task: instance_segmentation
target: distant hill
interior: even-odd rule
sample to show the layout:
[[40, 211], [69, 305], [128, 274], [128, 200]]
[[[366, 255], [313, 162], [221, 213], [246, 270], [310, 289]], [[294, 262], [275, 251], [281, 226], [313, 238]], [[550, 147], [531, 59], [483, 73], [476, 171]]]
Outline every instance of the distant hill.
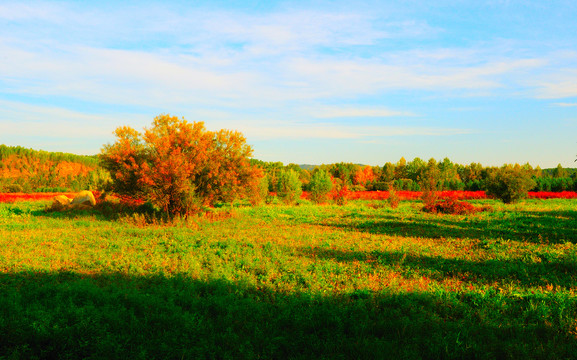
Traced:
[[108, 173], [100, 167], [96, 156], [87, 156], [56, 152], [51, 152], [30, 149], [18, 146], [12, 146], [0, 145], [0, 192], [60, 191], [75, 191], [83, 189], [95, 189], [109, 179]]
[[304, 170], [312, 171], [313, 170], [320, 165], [301, 164], [300, 163], [299, 167]]

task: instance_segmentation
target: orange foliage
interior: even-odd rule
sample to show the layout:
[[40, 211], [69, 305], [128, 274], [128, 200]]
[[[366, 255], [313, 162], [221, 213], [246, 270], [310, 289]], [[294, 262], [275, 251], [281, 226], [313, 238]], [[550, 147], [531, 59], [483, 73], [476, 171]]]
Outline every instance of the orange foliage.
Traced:
[[363, 186], [368, 182], [372, 181], [376, 178], [375, 177], [372, 167], [367, 165], [360, 169], [354, 174], [354, 178], [353, 180], [355, 185], [363, 185]]
[[104, 166], [109, 169], [113, 177], [115, 190], [120, 193], [142, 197], [152, 202], [165, 211], [173, 214], [190, 212], [202, 204], [210, 205], [217, 201], [228, 201], [257, 189], [262, 171], [248, 162], [253, 150], [245, 142], [244, 136], [236, 131], [222, 130], [215, 132], [207, 131], [201, 121], [191, 123], [165, 114], [154, 118], [153, 127], [141, 134], [128, 126], [116, 129], [117, 142], [104, 147], [101, 154]]
[[36, 174], [36, 173], [53, 174], [59, 177], [64, 178], [70, 176], [86, 175], [95, 169], [83, 164], [66, 161], [57, 162], [53, 161], [46, 161], [42, 162], [38, 159], [31, 158], [31, 159], [13, 154], [2, 159], [3, 166], [0, 169], [0, 178], [27, 178]]

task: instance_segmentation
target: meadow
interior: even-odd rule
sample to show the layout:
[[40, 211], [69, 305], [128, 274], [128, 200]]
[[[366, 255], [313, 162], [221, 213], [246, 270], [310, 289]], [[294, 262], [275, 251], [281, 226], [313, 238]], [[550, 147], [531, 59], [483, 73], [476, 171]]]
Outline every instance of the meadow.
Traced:
[[102, 206], [90, 211], [44, 212], [50, 201], [24, 201], [0, 204], [0, 359], [88, 358], [173, 359], [217, 358], [222, 359], [283, 359], [287, 358], [368, 359], [396, 357], [402, 359], [570, 359], [577, 355], [577, 199], [529, 199], [509, 206], [490, 199], [468, 200], [477, 206], [490, 205], [494, 210], [470, 215], [439, 215], [422, 212], [420, 200], [407, 200], [394, 210], [381, 200], [353, 200], [344, 205], [315, 205], [304, 199], [296, 206], [225, 206], [196, 217], [167, 224], [151, 222], [145, 213]]

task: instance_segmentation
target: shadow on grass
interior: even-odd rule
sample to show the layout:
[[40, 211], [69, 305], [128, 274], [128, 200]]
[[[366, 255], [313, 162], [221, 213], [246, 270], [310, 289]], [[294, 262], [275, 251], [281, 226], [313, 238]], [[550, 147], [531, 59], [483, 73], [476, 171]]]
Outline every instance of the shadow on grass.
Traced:
[[520, 259], [510, 260], [487, 260], [479, 262], [448, 258], [409, 254], [405, 251], [376, 251], [366, 252], [337, 250], [324, 248], [309, 248], [299, 248], [299, 254], [316, 259], [326, 259], [344, 263], [356, 261], [363, 262], [370, 260], [374, 265], [392, 267], [404, 276], [425, 276], [434, 280], [441, 281], [449, 277], [455, 277], [460, 280], [472, 282], [476, 284], [491, 284], [495, 282], [508, 284], [518, 282], [522, 287], [556, 285], [569, 289], [574, 287], [577, 282], [577, 264], [574, 259], [551, 259], [543, 257], [536, 262], [531, 259], [524, 261]]
[[336, 296], [314, 296], [304, 293], [286, 294], [222, 280], [201, 281], [181, 276], [127, 276], [119, 273], [87, 275], [69, 272], [42, 273], [21, 272], [0, 274], [0, 357], [34, 359], [122, 358], [127, 359], [195, 359], [199, 358], [238, 359], [256, 358], [277, 359], [293, 358], [370, 359], [397, 357], [401, 359], [571, 358], [577, 349], [576, 341], [567, 332], [567, 323], [575, 315], [575, 302], [565, 305], [565, 313], [550, 299], [539, 308], [539, 298], [510, 299], [484, 294], [385, 294], [377, 294], [364, 291]]
[[[30, 214], [34, 216], [44, 217], [56, 219], [75, 219], [85, 217], [91, 217], [96, 220], [105, 221], [113, 221], [121, 218], [133, 216], [145, 216], [152, 219], [155, 218], [162, 219], [164, 215], [153, 209], [150, 204], [134, 205], [129, 205], [118, 203], [101, 202], [92, 208], [88, 209], [71, 209], [58, 211], [50, 210], [48, 206], [41, 209], [30, 210]], [[16, 211], [20, 211], [22, 214], [22, 210], [15, 208]]]
[[386, 213], [368, 218], [359, 214], [345, 219], [339, 219], [321, 223], [321, 225], [365, 231], [369, 233], [408, 237], [447, 238], [465, 238], [485, 240], [496, 239], [523, 241], [538, 243], [561, 243], [568, 242], [577, 243], [577, 211], [553, 211], [547, 212], [513, 211], [514, 217], [497, 217], [498, 212], [487, 218], [481, 218], [473, 216], [461, 217], [446, 215], [414, 216], [410, 218], [401, 218], [390, 213]]

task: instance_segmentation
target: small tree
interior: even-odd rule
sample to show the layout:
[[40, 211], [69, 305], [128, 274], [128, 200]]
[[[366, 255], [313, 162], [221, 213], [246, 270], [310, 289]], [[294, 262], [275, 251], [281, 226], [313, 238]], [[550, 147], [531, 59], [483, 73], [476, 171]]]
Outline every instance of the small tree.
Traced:
[[438, 184], [440, 177], [440, 171], [434, 158], [431, 158], [428, 162], [424, 170], [422, 171], [419, 185], [422, 190], [421, 200], [423, 201], [424, 206], [425, 210], [434, 207], [438, 200], [437, 189], [438, 191]]
[[506, 165], [489, 173], [486, 182], [486, 190], [488, 195], [494, 196], [506, 203], [510, 203], [515, 202], [526, 197], [529, 190], [535, 187], [535, 182], [532, 178], [532, 173], [517, 164], [513, 165]]
[[554, 169], [552, 174], [553, 178], [563, 178], [567, 177], [567, 173], [565, 169], [560, 165], [562, 164], [558, 164], [556, 168]]
[[326, 202], [329, 192], [333, 189], [333, 185], [330, 174], [326, 170], [320, 169], [313, 174], [309, 184], [310, 199], [318, 203]]
[[169, 214], [188, 214], [197, 210], [200, 204], [211, 205], [218, 201], [228, 201], [240, 196], [250, 196], [258, 187], [258, 182], [262, 174], [261, 170], [248, 161], [253, 149], [245, 143], [245, 138], [239, 132], [224, 130], [215, 132], [207, 131], [202, 122], [191, 122], [166, 115], [155, 117], [152, 127], [141, 133], [129, 127], [121, 127], [116, 130], [117, 141], [113, 144], [104, 146], [100, 155], [101, 164], [110, 172], [112, 179], [112, 190], [118, 193], [137, 197], [149, 201]]
[[295, 171], [291, 169], [286, 169], [279, 172], [277, 179], [275, 190], [279, 199], [288, 204], [296, 202], [300, 197], [302, 193], [302, 184], [299, 178], [299, 174]]
[[257, 194], [258, 192], [258, 198], [256, 202], [256, 203], [260, 203], [264, 201], [268, 202], [269, 196], [269, 179], [268, 175], [265, 174], [260, 180], [258, 184], [258, 189]]
[[347, 201], [347, 196], [349, 195], [349, 191], [345, 181], [341, 179], [336, 178], [332, 178], [333, 188], [329, 196], [333, 199], [336, 204], [340, 206], [346, 205]]
[[392, 183], [390, 184], [389, 185], [389, 191], [388, 189], [389, 195], [387, 199], [387, 200], [392, 209], [396, 209], [398, 206], [400, 199]]

